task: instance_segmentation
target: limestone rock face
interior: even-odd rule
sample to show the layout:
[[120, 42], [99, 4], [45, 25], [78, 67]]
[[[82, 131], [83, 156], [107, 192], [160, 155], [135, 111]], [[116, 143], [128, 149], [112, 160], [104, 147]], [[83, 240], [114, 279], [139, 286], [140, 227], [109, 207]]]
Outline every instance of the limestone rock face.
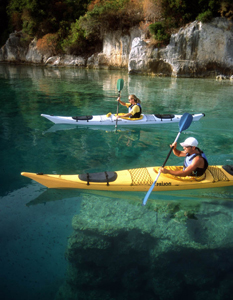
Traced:
[[61, 60], [61, 62], [63, 65], [74, 66], [85, 67], [86, 65], [86, 61], [83, 57], [79, 56], [71, 55], [64, 55]]
[[171, 36], [170, 43], [165, 49], [160, 51], [160, 57], [172, 66], [172, 75], [176, 76], [191, 77], [202, 77], [220, 74], [231, 75], [233, 71], [233, 22], [222, 18], [216, 18], [210, 23], [203, 23], [195, 21], [185, 28], [181, 28], [179, 32]]
[[28, 50], [24, 59], [26, 62], [31, 63], [38, 63], [38, 64], [43, 62], [43, 56], [38, 50], [36, 44], [37, 44], [37, 40], [35, 39], [33, 39], [29, 45]]
[[147, 46], [146, 42], [145, 42], [138, 37], [133, 40], [132, 45], [131, 51], [129, 57], [129, 62], [128, 67], [129, 71], [137, 72], [138, 71], [142, 72], [146, 72], [148, 68], [147, 63]]
[[139, 28], [138, 28], [133, 27], [129, 32], [130, 33], [125, 34], [120, 31], [112, 32], [107, 33], [104, 38], [103, 45], [103, 54], [106, 58], [111, 68], [125, 68], [125, 70], [128, 66], [129, 57], [131, 48], [132, 41], [137, 37], [142, 37], [142, 33]]
[[102, 69], [109, 68], [109, 62], [106, 57], [103, 53], [97, 53], [95, 54], [94, 54], [90, 57], [87, 60], [87, 65], [86, 63], [87, 68], [94, 69]]
[[[66, 255], [69, 265], [65, 282], [58, 291], [56, 300], [93, 300], [112, 299], [117, 300], [140, 299], [185, 299], [185, 295], [192, 294], [192, 299], [203, 299], [212, 300], [223, 299], [231, 290], [231, 269], [233, 265], [233, 258], [231, 254], [232, 240], [231, 216], [226, 207], [216, 211], [215, 205], [195, 204], [190, 214], [190, 207], [181, 207], [163, 202], [160, 207], [156, 206], [142, 208], [141, 203], [129, 202], [125, 200], [98, 198], [94, 196], [85, 196], [83, 200], [80, 214], [74, 216], [72, 223], [74, 231], [68, 241], [68, 246]], [[218, 288], [218, 293], [210, 288]], [[218, 282], [216, 287], [216, 277], [218, 273]]]
[[101, 53], [96, 53], [87, 59], [79, 56], [69, 55], [50, 56], [40, 53], [36, 46], [36, 39], [32, 40], [30, 45], [23, 43], [23, 32], [12, 33], [6, 43], [0, 50], [0, 61], [7, 62], [42, 64], [54, 66], [73, 66], [100, 69], [104, 68], [111, 69], [124, 69], [132, 73], [152, 74], [162, 76], [187, 77], [215, 77], [222, 74], [228, 78], [233, 74], [233, 21], [229, 21], [224, 18], [215, 18], [209, 23], [194, 22], [180, 29], [178, 33], [172, 35], [169, 44], [166, 48], [156, 48], [145, 41], [142, 31], [138, 28], [132, 28], [128, 33], [120, 31], [108, 32], [103, 39], [103, 49]]
[[233, 22], [222, 18], [216, 18], [210, 23], [203, 23], [195, 21], [184, 28], [181, 28], [177, 34], [172, 34], [169, 45], [163, 49], [154, 49], [145, 45], [141, 39], [135, 39], [132, 44], [129, 60], [128, 68], [129, 72], [144, 72], [180, 77], [214, 77], [219, 74], [223, 74], [230, 76], [233, 72]]
[[6, 43], [1, 49], [0, 54], [0, 59], [1, 61], [14, 62], [25, 61], [25, 56], [27, 52], [27, 47], [23, 44], [21, 38], [24, 36], [20, 33], [13, 33], [11, 34], [10, 34], [9, 38]]

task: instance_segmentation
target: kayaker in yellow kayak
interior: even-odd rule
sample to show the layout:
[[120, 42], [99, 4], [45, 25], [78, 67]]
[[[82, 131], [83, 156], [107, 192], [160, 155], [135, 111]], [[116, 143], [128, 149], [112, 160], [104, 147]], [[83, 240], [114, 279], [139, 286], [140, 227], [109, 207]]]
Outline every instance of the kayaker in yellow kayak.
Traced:
[[208, 166], [208, 162], [206, 157], [204, 153], [197, 147], [198, 145], [198, 141], [193, 137], [188, 137], [184, 142], [179, 144], [183, 147], [183, 151], [178, 150], [177, 147], [177, 143], [173, 143], [170, 147], [173, 147], [173, 152], [176, 156], [181, 157], [185, 157], [183, 170], [180, 171], [170, 170], [163, 168], [160, 169], [161, 173], [184, 177], [187, 176], [200, 176], [204, 174]]
[[134, 118], [140, 118], [142, 111], [140, 98], [139, 100], [135, 95], [131, 94], [133, 95], [129, 95], [129, 99], [128, 97], [129, 103], [124, 103], [126, 102], [121, 101], [120, 97], [118, 97], [117, 101], [122, 105], [127, 107], [128, 109], [128, 113], [124, 114], [122, 114], [119, 116], [116, 117], [119, 118], [123, 117]]

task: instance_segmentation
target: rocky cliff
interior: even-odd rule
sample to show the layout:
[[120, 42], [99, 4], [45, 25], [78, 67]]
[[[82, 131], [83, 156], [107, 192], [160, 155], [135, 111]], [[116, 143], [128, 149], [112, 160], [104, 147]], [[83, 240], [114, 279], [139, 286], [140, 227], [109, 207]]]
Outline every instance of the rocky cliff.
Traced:
[[120, 31], [107, 33], [104, 38], [103, 43], [103, 52], [97, 53], [86, 59], [82, 57], [69, 55], [57, 56], [42, 55], [37, 48], [35, 39], [27, 46], [22, 44], [23, 33], [12, 33], [6, 43], [0, 50], [0, 62], [28, 63], [57, 66], [73, 66], [89, 68], [110, 68], [125, 69], [132, 73], [152, 74], [163, 76], [186, 77], [215, 77], [220, 74], [228, 76], [233, 75], [233, 22], [223, 18], [215, 18], [209, 23], [194, 22], [180, 29], [178, 33], [171, 36], [169, 45], [165, 48], [156, 48], [145, 40], [143, 34], [139, 28], [132, 28], [128, 34], [124, 34]]

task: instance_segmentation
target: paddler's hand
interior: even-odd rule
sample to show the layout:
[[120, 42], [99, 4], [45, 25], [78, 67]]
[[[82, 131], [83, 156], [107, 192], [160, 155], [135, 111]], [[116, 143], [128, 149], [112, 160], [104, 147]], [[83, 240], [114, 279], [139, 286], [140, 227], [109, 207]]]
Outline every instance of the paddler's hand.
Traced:
[[120, 97], [118, 97], [117, 100], [119, 103], [121, 101]]
[[177, 145], [177, 142], [175, 142], [169, 146], [172, 148], [173, 146], [173, 149], [176, 149]]
[[166, 169], [161, 167], [159, 170], [160, 172], [165, 174], [169, 174], [169, 170]]

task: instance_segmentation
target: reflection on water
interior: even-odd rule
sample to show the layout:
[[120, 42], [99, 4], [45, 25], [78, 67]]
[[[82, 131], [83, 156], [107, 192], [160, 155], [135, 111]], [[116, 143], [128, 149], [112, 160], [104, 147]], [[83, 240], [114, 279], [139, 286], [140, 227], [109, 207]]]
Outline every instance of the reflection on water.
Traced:
[[[122, 100], [126, 101], [129, 94], [134, 93], [141, 99], [144, 113], [205, 113], [206, 117], [194, 123], [180, 135], [180, 142], [190, 135], [196, 137], [208, 157], [210, 164], [232, 164], [233, 158], [232, 118], [231, 114], [232, 100], [232, 85], [230, 81], [218, 82], [214, 80], [161, 78], [145, 76], [134, 76], [118, 71], [81, 70], [76, 68], [55, 68], [0, 65], [0, 98], [1, 104], [0, 147], [2, 162], [0, 172], [0, 228], [1, 292], [6, 300], [24, 299], [67, 299], [67, 295], [75, 296], [71, 286], [75, 286], [80, 299], [106, 298], [121, 299], [183, 299], [189, 295], [190, 299], [227, 299], [231, 286], [232, 250], [232, 203], [233, 187], [203, 190], [152, 193], [146, 207], [140, 206], [146, 193], [130, 193], [101, 191], [49, 190], [19, 175], [22, 171], [64, 174], [110, 171], [162, 165], [179, 130], [178, 124], [159, 125], [154, 128], [117, 128], [82, 128], [70, 125], [53, 125], [39, 115], [43, 113], [58, 115], [94, 115], [117, 112], [117, 80], [122, 77], [125, 83], [122, 92]], [[172, 155], [166, 165], [181, 165], [182, 161]], [[125, 108], [120, 106], [120, 112], [125, 112]]]

